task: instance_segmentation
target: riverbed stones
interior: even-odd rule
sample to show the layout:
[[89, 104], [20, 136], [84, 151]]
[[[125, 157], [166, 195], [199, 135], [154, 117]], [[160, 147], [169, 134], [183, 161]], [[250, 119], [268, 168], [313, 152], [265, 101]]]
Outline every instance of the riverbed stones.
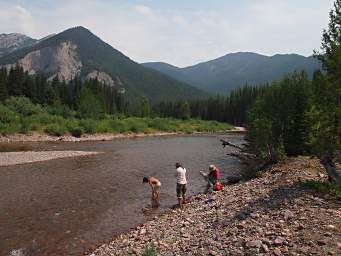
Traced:
[[278, 237], [274, 240], [273, 244], [276, 246], [278, 246], [282, 245], [285, 241], [282, 237]]
[[[109, 244], [104, 244], [92, 253], [96, 256], [113, 255], [127, 255], [130, 251], [137, 255], [141, 255], [147, 246], [153, 245], [160, 256], [188, 255], [308, 255], [313, 253], [317, 255], [341, 255], [341, 202], [331, 197], [325, 197], [301, 186], [301, 182], [308, 180], [323, 180], [327, 177], [319, 177], [316, 173], [325, 173], [317, 159], [301, 158], [295, 158], [274, 166], [260, 178], [244, 183], [225, 187], [224, 191], [205, 195], [198, 195], [182, 209], [172, 210], [146, 223], [141, 227], [116, 238]], [[129, 243], [122, 243], [127, 239]]]
[[262, 245], [262, 241], [258, 240], [252, 240], [254, 241], [249, 241], [246, 243], [246, 247], [253, 248], [260, 248]]

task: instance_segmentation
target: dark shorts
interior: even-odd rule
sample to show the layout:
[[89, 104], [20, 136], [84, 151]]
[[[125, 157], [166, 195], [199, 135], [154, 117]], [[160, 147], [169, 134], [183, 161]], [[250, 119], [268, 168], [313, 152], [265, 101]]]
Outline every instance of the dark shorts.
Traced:
[[179, 198], [183, 198], [185, 196], [187, 189], [187, 184], [177, 184], [176, 189], [177, 197]]

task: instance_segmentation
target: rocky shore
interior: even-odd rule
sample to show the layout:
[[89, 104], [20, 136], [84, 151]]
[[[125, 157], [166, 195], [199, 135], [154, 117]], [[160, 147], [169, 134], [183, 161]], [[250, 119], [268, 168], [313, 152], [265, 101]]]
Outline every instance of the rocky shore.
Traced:
[[258, 178], [236, 185], [225, 187], [224, 191], [195, 197], [182, 209], [170, 210], [166, 213], [125, 234], [117, 236], [109, 244], [105, 244], [96, 249], [90, 256], [119, 255], [141, 255], [147, 246], [153, 246], [156, 250], [158, 255], [294, 255], [341, 255], [341, 201], [330, 195], [318, 193], [303, 186], [302, 182], [309, 180], [318, 180], [323, 181], [327, 179], [327, 175], [317, 159], [300, 157], [288, 160], [272, 167]]

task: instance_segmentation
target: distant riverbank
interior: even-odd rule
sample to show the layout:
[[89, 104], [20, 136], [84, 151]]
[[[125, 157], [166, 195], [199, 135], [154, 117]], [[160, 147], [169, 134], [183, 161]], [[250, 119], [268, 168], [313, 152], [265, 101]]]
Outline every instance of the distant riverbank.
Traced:
[[170, 136], [190, 134], [199, 134], [222, 133], [241, 133], [245, 132], [245, 128], [241, 127], [233, 127], [232, 129], [212, 132], [200, 132], [196, 131], [190, 132], [161, 132], [139, 133], [108, 133], [88, 134], [84, 134], [79, 137], [70, 136], [72, 135], [55, 136], [47, 134], [35, 132], [31, 134], [14, 134], [10, 135], [0, 136], [0, 143], [23, 142], [45, 142], [62, 141], [71, 142], [94, 141], [108, 141], [116, 139], [132, 138], [145, 137], [166, 136]]

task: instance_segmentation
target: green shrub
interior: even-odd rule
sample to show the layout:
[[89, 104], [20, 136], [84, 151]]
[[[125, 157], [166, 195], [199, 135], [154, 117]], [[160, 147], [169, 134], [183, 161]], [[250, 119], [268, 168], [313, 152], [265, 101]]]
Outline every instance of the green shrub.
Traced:
[[20, 119], [18, 115], [18, 114], [11, 110], [7, 107], [3, 105], [0, 105], [0, 133], [3, 135], [17, 133], [20, 131]]
[[50, 135], [57, 136], [61, 136], [66, 134], [67, 132], [67, 130], [65, 126], [57, 124], [53, 124], [46, 126], [44, 130], [44, 132]]
[[42, 113], [43, 111], [40, 105], [36, 105], [31, 102], [30, 99], [29, 99], [25, 97], [10, 97], [9, 99], [5, 100], [5, 105], [13, 111], [18, 113], [24, 116], [29, 116], [35, 114]]
[[73, 137], [75, 137], [80, 138], [84, 132], [83, 128], [81, 128], [75, 120], [69, 120], [69, 122], [67, 124], [67, 129]]
[[19, 117], [18, 117], [17, 113], [16, 113], [7, 107], [3, 105], [0, 105], [0, 124], [7, 124], [17, 122], [19, 121]]
[[70, 131], [71, 135], [75, 137], [80, 138], [84, 132], [82, 128], [78, 127], [74, 127], [76, 128], [72, 128]]
[[112, 120], [110, 119], [106, 119], [102, 120], [99, 120], [96, 122], [95, 133], [108, 133], [113, 132], [113, 130], [111, 124]]
[[124, 133], [128, 131], [128, 127], [126, 123], [124, 121], [120, 120], [112, 120], [111, 123], [111, 127], [114, 132], [120, 133]]
[[52, 115], [56, 115], [61, 116], [64, 118], [68, 118], [76, 116], [74, 115], [76, 114], [72, 111], [71, 111], [69, 107], [60, 103], [53, 103], [55, 104], [46, 107], [47, 112]]
[[341, 199], [341, 189], [335, 184], [325, 181], [326, 182], [319, 181], [309, 180], [311, 181], [307, 181], [303, 182], [303, 186], [307, 188], [309, 188], [321, 193], [330, 194], [334, 195], [338, 198]]
[[27, 134], [28, 133], [30, 129], [29, 124], [23, 117], [21, 120], [21, 122], [20, 133], [25, 134]]
[[142, 254], [142, 256], [157, 256], [157, 252], [154, 246], [153, 245], [150, 245], [146, 246]]
[[174, 120], [166, 118], [153, 118], [148, 121], [148, 126], [153, 129], [157, 131], [172, 132], [174, 132], [178, 130], [178, 128], [179, 124]]
[[91, 134], [95, 133], [96, 126], [96, 122], [94, 120], [90, 119], [83, 119], [79, 121], [79, 124], [81, 128], [85, 131], [85, 133]]
[[128, 131], [130, 131], [134, 133], [144, 133], [149, 132], [149, 129], [145, 118], [137, 118], [131, 117], [124, 120], [126, 122], [128, 129]]
[[18, 123], [14, 123], [4, 124], [0, 123], [0, 134], [4, 135], [11, 134], [19, 133], [20, 132], [20, 128], [21, 128], [19, 121]]

